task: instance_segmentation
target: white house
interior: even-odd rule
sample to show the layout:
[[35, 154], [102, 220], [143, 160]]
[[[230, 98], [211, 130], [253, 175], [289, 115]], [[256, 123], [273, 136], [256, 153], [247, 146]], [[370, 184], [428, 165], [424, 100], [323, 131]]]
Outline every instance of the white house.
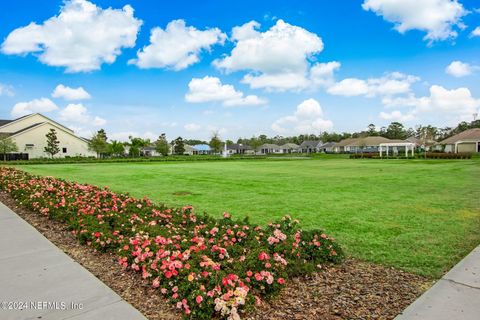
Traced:
[[263, 144], [257, 148], [257, 153], [264, 154], [270, 154], [270, 153], [274, 154], [278, 154], [283, 153], [283, 149], [279, 146], [275, 144]]
[[0, 134], [6, 134], [16, 143], [19, 153], [27, 153], [30, 159], [35, 158], [48, 157], [49, 155], [43, 151], [47, 144], [46, 134], [52, 129], [55, 129], [59, 144], [60, 152], [54, 157], [77, 156], [95, 156], [96, 154], [88, 149], [88, 141], [75, 135], [74, 131], [40, 114], [36, 113], [18, 118], [14, 120], [0, 120]]

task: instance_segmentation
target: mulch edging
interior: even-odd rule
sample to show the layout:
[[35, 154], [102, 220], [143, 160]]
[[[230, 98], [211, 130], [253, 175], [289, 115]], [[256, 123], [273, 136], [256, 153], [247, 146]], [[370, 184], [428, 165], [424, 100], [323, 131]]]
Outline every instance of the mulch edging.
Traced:
[[[429, 279], [391, 268], [347, 258], [341, 265], [325, 266], [323, 270], [311, 276], [291, 279], [279, 296], [270, 301], [264, 301], [254, 311], [244, 318], [254, 320], [280, 319], [284, 320], [311, 319], [335, 320], [340, 319], [392, 319], [402, 311], [427, 289], [433, 283]], [[80, 244], [76, 238], [62, 223], [48, 218], [21, 207], [6, 193], [0, 191], [0, 201], [10, 208], [69, 256], [88, 270], [124, 299], [145, 315], [150, 320], [164, 320], [182, 319], [182, 315], [173, 308], [157, 291], [148, 285], [136, 274], [126, 271], [117, 263], [117, 259], [113, 254], [97, 252], [91, 248]]]

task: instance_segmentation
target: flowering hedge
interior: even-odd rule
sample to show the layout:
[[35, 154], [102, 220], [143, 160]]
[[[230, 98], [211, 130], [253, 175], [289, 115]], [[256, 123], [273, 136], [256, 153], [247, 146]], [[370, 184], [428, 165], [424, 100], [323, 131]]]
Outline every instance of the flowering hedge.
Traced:
[[148, 198], [137, 199], [125, 194], [116, 194], [108, 189], [66, 181], [49, 177], [39, 177], [11, 168], [1, 167], [0, 172], [0, 188], [11, 195], [19, 204], [48, 217], [66, 222], [80, 242], [102, 251], [114, 251], [118, 256], [119, 264], [125, 268], [138, 272], [144, 280], [148, 282], [185, 314], [185, 318], [210, 319], [214, 316], [231, 319], [239, 319], [240, 308], [248, 308], [263, 298], [276, 293], [283, 287], [288, 277], [312, 272], [321, 264], [329, 262], [339, 263], [344, 255], [335, 240], [318, 230], [302, 230], [298, 222], [287, 216], [263, 228], [249, 223], [247, 219], [240, 221], [233, 220], [228, 213], [224, 213], [223, 219], [215, 219], [207, 215], [197, 215], [191, 206], [176, 209], [154, 204]]

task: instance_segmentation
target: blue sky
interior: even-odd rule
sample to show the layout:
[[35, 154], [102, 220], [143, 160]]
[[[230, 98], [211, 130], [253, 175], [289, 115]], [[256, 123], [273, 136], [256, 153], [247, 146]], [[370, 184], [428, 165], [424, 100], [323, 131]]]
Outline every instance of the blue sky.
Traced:
[[164, 131], [170, 139], [178, 136], [208, 138], [215, 129], [225, 138], [232, 139], [260, 134], [275, 135], [363, 130], [370, 122], [382, 126], [397, 120], [409, 126], [429, 123], [440, 126], [453, 125], [461, 120], [471, 120], [480, 107], [480, 12], [475, 1], [431, 0], [300, 1], [187, 1], [119, 0], [32, 1], [18, 0], [4, 3], [0, 15], [0, 118], [13, 118], [29, 112], [40, 112], [73, 128], [81, 135], [86, 136], [103, 127], [112, 138], [125, 139], [130, 134], [153, 138]]

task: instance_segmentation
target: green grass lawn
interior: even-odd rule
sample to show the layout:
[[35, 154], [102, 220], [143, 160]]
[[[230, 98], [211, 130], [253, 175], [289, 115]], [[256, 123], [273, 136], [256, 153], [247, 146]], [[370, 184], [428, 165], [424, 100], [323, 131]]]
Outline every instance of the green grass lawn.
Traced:
[[350, 256], [377, 263], [393, 266], [426, 276], [438, 277], [456, 263], [480, 242], [480, 160], [445, 161], [441, 160], [387, 160], [389, 161], [336, 159], [276, 161], [251, 161], [164, 163], [58, 164], [19, 166], [19, 168], [39, 175], [50, 175], [76, 181], [111, 187], [115, 191], [127, 192], [138, 197], [147, 196], [152, 199], [173, 206], [192, 204], [198, 212], [205, 211], [217, 217], [226, 210], [237, 217], [249, 216], [252, 222], [263, 224], [288, 214], [300, 220], [305, 228], [322, 228], [336, 237]]

